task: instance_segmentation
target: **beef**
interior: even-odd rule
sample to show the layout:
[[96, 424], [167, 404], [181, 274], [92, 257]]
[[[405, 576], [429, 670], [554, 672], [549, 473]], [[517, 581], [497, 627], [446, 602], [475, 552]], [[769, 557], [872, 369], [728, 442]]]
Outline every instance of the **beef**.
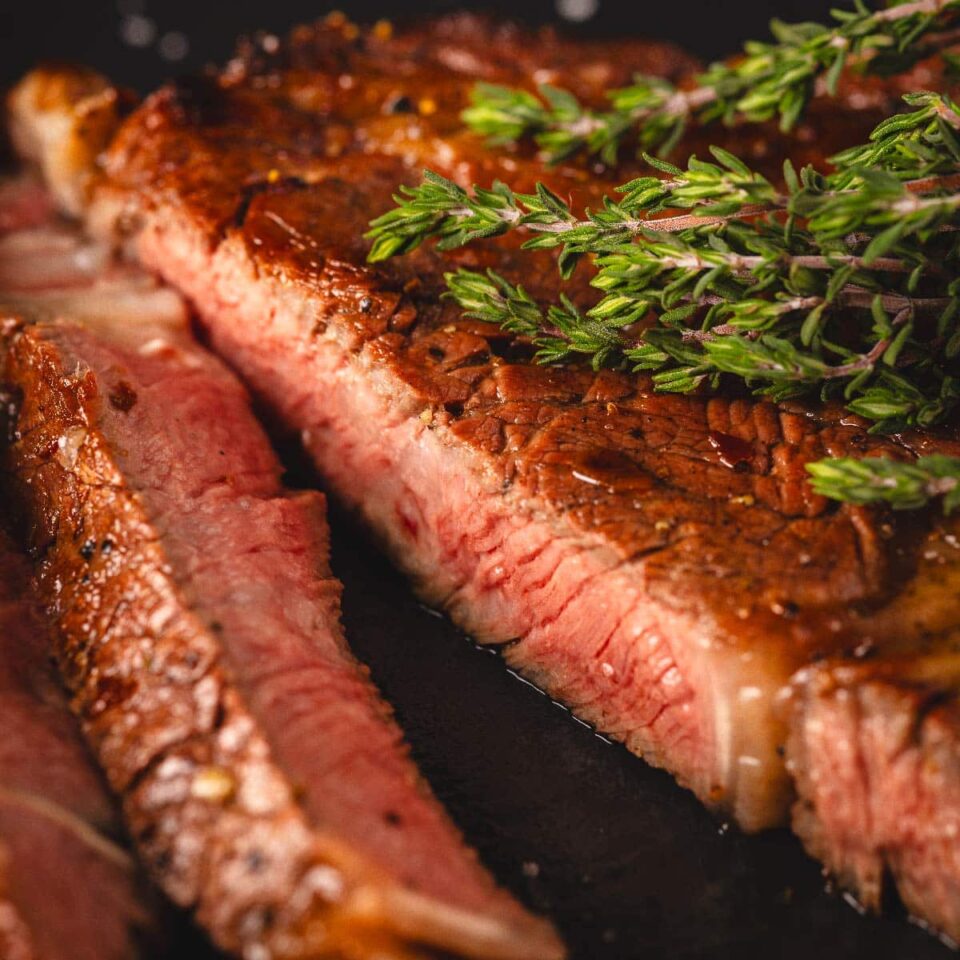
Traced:
[[917, 918], [956, 940], [960, 927], [960, 713], [956, 654], [950, 653], [907, 658], [891, 658], [875, 665], [843, 663], [818, 666], [797, 678], [796, 718], [791, 732], [790, 765], [797, 777], [800, 797], [795, 809], [794, 824], [810, 851], [869, 908], [879, 909], [884, 901], [890, 876], [906, 908]]
[[0, 745], [0, 956], [7, 960], [131, 960], [140, 955], [138, 942], [148, 929], [150, 914], [138, 888], [134, 863], [118, 842], [119, 830], [115, 812], [80, 737], [50, 662], [53, 645], [45, 624], [30, 598], [28, 563], [0, 531], [0, 729], [4, 730]]
[[[695, 65], [675, 49], [647, 43], [578, 44], [460, 17], [402, 31], [359, 31], [340, 16], [295, 31], [285, 44], [266, 36], [246, 46], [221, 74], [177, 82], [158, 92], [124, 123], [104, 159], [86, 219], [92, 231], [114, 237], [194, 300], [213, 347], [239, 370], [278, 420], [300, 435], [331, 490], [363, 516], [423, 595], [483, 642], [500, 646], [508, 663], [596, 727], [672, 773], [706, 802], [753, 830], [784, 823], [800, 789], [794, 822], [815, 854], [861, 887], [894, 859], [883, 830], [852, 828], [862, 849], [853, 851], [823, 783], [863, 776], [850, 738], [861, 737], [866, 711], [818, 724], [845, 697], [824, 685], [822, 670], [847, 670], [869, 652], [880, 672], [930, 654], [953, 664], [952, 632], [959, 619], [957, 521], [833, 505], [811, 493], [804, 464], [828, 455], [909, 457], [919, 451], [958, 452], [956, 435], [879, 437], [839, 408], [761, 402], [732, 392], [714, 397], [658, 395], [643, 376], [534, 365], [528, 347], [495, 328], [463, 317], [440, 294], [445, 269], [494, 267], [545, 301], [557, 297], [555, 265], [548, 255], [518, 255], [516, 238], [442, 255], [428, 249], [378, 270], [365, 265], [365, 223], [390, 207], [397, 184], [416, 182], [424, 165], [466, 184], [502, 178], [521, 191], [540, 179], [581, 208], [637, 172], [569, 165], [545, 169], [528, 148], [485, 150], [457, 119], [473, 80], [559, 83], [591, 102], [638, 71], [680, 76]], [[891, 84], [848, 82], [840, 102], [817, 106], [792, 139], [767, 130], [710, 130], [690, 142], [718, 139], [747, 159], [775, 170], [785, 154], [811, 160], [863, 137], [898, 92]], [[958, 918], [941, 906], [959, 848], [951, 831], [941, 831], [936, 862], [923, 857], [916, 833], [905, 830], [893, 874], [913, 909], [957, 936]], [[911, 757], [932, 756], [926, 694], [875, 699], [872, 716], [909, 737]], [[878, 759], [887, 794], [871, 782], [870, 793], [896, 812], [910, 801]], [[956, 811], [949, 775], [929, 782], [928, 801]], [[901, 83], [937, 83], [938, 64], [926, 63]], [[20, 91], [23, 123], [39, 112], [29, 83]], [[946, 725], [938, 724], [939, 752], [955, 750]], [[587, 306], [591, 290], [574, 288], [575, 299]]]
[[345, 644], [339, 622], [340, 584], [330, 575], [323, 497], [284, 489], [279, 464], [236, 379], [193, 340], [184, 301], [138, 270], [121, 265], [66, 225], [52, 223], [0, 238], [0, 270], [5, 316], [0, 377], [14, 394], [9, 488], [23, 510], [25, 535], [35, 556], [40, 594], [59, 630], [58, 660], [89, 740], [123, 808], [130, 831], [151, 873], [175, 902], [192, 910], [220, 947], [247, 958], [424, 958], [434, 946], [455, 955], [495, 960], [556, 958], [564, 952], [552, 931], [496, 887], [418, 775], [390, 712]]

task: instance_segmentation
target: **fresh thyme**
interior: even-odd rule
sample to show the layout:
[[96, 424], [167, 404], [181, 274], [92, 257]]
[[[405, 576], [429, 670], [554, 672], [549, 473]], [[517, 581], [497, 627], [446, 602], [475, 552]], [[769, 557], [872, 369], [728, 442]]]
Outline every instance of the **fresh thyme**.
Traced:
[[944, 514], [949, 514], [960, 505], [960, 458], [938, 455], [921, 457], [912, 464], [883, 458], [867, 458], [863, 459], [843, 458], [828, 459], [806, 465], [813, 488], [820, 494], [829, 498], [859, 504], [885, 503], [897, 510], [909, 510], [921, 508], [937, 497], [941, 497]]
[[793, 25], [772, 21], [773, 43], [747, 42], [740, 60], [715, 64], [697, 78], [693, 89], [680, 89], [662, 78], [637, 76], [632, 85], [609, 93], [609, 109], [596, 110], [583, 106], [572, 93], [547, 85], [539, 87], [539, 96], [525, 90], [485, 83], [474, 86], [470, 105], [463, 113], [463, 122], [498, 146], [532, 136], [549, 162], [559, 162], [582, 150], [614, 164], [622, 140], [633, 130], [642, 150], [668, 155], [692, 120], [699, 123], [744, 121], [759, 122], [777, 117], [784, 132], [794, 127], [813, 95], [821, 92], [834, 96], [844, 67], [853, 62], [870, 71], [888, 74], [906, 69], [917, 60], [956, 38], [951, 30], [960, 20], [960, 0], [912, 0], [874, 11], [858, 0], [853, 10], [833, 10], [833, 24], [802, 23]]
[[467, 313], [530, 338], [544, 363], [586, 356], [595, 366], [618, 365], [651, 372], [657, 390], [686, 393], [730, 375], [747, 383], [755, 392], [778, 400], [816, 392], [823, 398], [838, 397], [882, 431], [929, 425], [941, 420], [960, 400], [955, 360], [960, 352], [960, 281], [954, 275], [960, 244], [957, 212], [960, 207], [960, 111], [948, 97], [920, 93], [906, 99], [915, 109], [880, 125], [868, 144], [836, 156], [834, 174], [785, 167], [785, 187], [781, 190], [726, 151], [713, 149], [713, 162], [691, 159], [686, 169], [650, 159], [663, 177], [640, 177], [624, 185], [598, 209], [578, 217], [565, 202], [541, 183], [533, 194], [517, 194], [501, 183], [469, 191], [430, 171], [419, 186], [401, 188], [396, 208], [371, 223], [371, 262], [410, 252], [431, 237], [445, 250], [522, 228], [532, 235], [525, 248], [559, 248], [560, 275], [567, 279], [585, 257], [590, 259], [600, 302], [583, 310], [563, 295], [553, 307], [541, 308], [523, 288], [497, 275], [462, 270], [447, 276], [449, 293]]

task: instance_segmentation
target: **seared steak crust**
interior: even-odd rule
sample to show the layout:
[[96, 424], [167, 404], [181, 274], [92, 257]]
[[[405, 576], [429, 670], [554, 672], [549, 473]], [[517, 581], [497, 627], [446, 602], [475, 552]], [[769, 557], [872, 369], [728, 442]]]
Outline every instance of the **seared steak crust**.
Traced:
[[[9, 454], [10, 484], [34, 556], [40, 593], [59, 631], [58, 659], [86, 733], [123, 807], [131, 833], [152, 873], [175, 902], [191, 909], [221, 947], [249, 958], [434, 956], [424, 944], [464, 956], [537, 960], [563, 955], [553, 932], [497, 889], [418, 777], [398, 730], [363, 671], [347, 651], [339, 626], [339, 585], [329, 573], [323, 499], [318, 493], [291, 494], [279, 482], [280, 468], [234, 377], [191, 339], [184, 304], [170, 291], [154, 291], [150, 278], [113, 264], [89, 277], [59, 277], [53, 290], [7, 289], [1, 379], [9, 385], [15, 402]], [[0, 258], [37, 242], [64, 241], [59, 227], [0, 240]], [[48, 249], [47, 269], [58, 264]]]
[[[502, 644], [508, 661], [591, 723], [672, 772], [708, 803], [731, 811], [751, 830], [784, 821], [795, 789], [783, 759], [789, 725], [795, 766], [806, 762], [797, 711], [782, 702], [795, 674], [802, 704], [809, 664], [943, 652], [949, 659], [960, 612], [960, 552], [951, 548], [959, 524], [925, 512], [905, 516], [830, 504], [810, 493], [803, 464], [825, 455], [890, 455], [960, 450], [953, 427], [936, 436], [875, 437], [842, 410], [760, 402], [734, 392], [714, 398], [657, 396], [643, 376], [533, 365], [527, 346], [472, 320], [441, 299], [442, 273], [453, 266], [494, 267], [544, 299], [556, 297], [556, 270], [550, 256], [518, 256], [515, 237], [441, 257], [429, 249], [379, 270], [364, 264], [366, 222], [389, 207], [396, 184], [416, 181], [425, 165], [466, 184], [502, 178], [521, 191], [540, 179], [581, 207], [637, 172], [570, 165], [545, 169], [527, 149], [485, 151], [457, 119], [471, 81], [555, 82], [592, 101], [636, 71], [682, 75], [693, 67], [685, 56], [658, 44], [577, 45], [459, 18], [389, 36], [334, 18], [281, 42], [267, 36], [246, 47], [224, 72], [170, 85], [152, 97], [123, 125], [106, 157], [88, 220], [94, 230], [126, 238], [137, 255], [193, 298], [212, 342], [288, 427], [299, 432], [335, 494], [362, 512], [424, 594], [484, 641]], [[861, 138], [894, 99], [892, 85], [848, 84], [845, 99], [814, 111], [791, 141], [761, 130], [710, 131], [706, 136], [775, 171], [784, 155], [810, 160]], [[803, 812], [796, 822], [819, 854], [836, 838], [827, 829], [817, 841]], [[925, 63], [902, 86], [934, 83], [937, 65]], [[934, 896], [922, 888], [912, 903], [923, 913]], [[952, 931], [956, 921], [931, 908], [929, 914]], [[586, 306], [594, 292], [583, 286], [574, 295]]]

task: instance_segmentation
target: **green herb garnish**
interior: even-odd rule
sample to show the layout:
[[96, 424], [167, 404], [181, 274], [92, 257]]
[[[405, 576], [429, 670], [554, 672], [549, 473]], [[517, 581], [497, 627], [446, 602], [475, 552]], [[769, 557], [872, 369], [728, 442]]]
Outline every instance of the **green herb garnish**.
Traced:
[[960, 0], [914, 0], [874, 11], [858, 0], [853, 10], [833, 10], [833, 24], [771, 22], [774, 43], [748, 42], [741, 58], [729, 63], [717, 63], [697, 77], [693, 89], [681, 89], [659, 77], [637, 76], [631, 86], [609, 92], [610, 109], [594, 110], [583, 106], [572, 93], [552, 86], [540, 86], [539, 96], [525, 90], [485, 83], [474, 86], [470, 105], [462, 114], [465, 124], [499, 146], [532, 136], [549, 162], [559, 162], [582, 150], [613, 164], [625, 135], [634, 131], [641, 149], [667, 156], [691, 122], [762, 122], [778, 116], [782, 131], [792, 130], [814, 94], [835, 95], [843, 69], [851, 62], [871, 72], [886, 74], [904, 71], [917, 61], [955, 39], [949, 31], [960, 19]]
[[[562, 292], [554, 304], [541, 304], [522, 287], [495, 273], [461, 269], [446, 275], [447, 293], [470, 315], [529, 339], [543, 363], [585, 358], [593, 365], [650, 372], [655, 390], [686, 393], [732, 379], [775, 401], [804, 395], [837, 400], [873, 423], [872, 432], [931, 426], [944, 420], [960, 402], [960, 108], [946, 95], [924, 92], [903, 98], [914, 109], [881, 122], [866, 143], [833, 156], [831, 173], [785, 164], [781, 188], [723, 149], [712, 148], [710, 162], [691, 158], [685, 169], [644, 154], [659, 175], [633, 179], [581, 216], [543, 183], [531, 194], [518, 194], [502, 183], [468, 190], [429, 170], [419, 186], [399, 188], [394, 209], [370, 223], [371, 263], [411, 252], [431, 238], [444, 250], [519, 230], [529, 233], [526, 249], [557, 249], [559, 273], [564, 281], [585, 261], [599, 300], [583, 309]], [[844, 64], [854, 56], [872, 68], [897, 69], [921, 56], [921, 37], [935, 45], [938, 30], [960, 15], [960, 2], [929, 1], [835, 15], [837, 26], [776, 26], [778, 45], [748, 45], [745, 61], [711, 68], [694, 91], [679, 93], [661, 80], [646, 80], [612, 95], [612, 113], [591, 114], [563, 91], [543, 90], [546, 106], [530, 93], [481, 86], [466, 119], [501, 143], [533, 132], [550, 160], [586, 148], [612, 161], [623, 134], [637, 125], [642, 145], [661, 148], [679, 136], [688, 117], [762, 120], [779, 113], [784, 128], [794, 123], [819, 82], [832, 92]], [[815, 490], [835, 500], [913, 510], [942, 495], [946, 514], [960, 504], [960, 458], [929, 456], [910, 463], [881, 459], [827, 459], [808, 465]]]
[[[583, 311], [564, 295], [552, 306], [540, 307], [523, 288], [497, 275], [462, 270], [447, 275], [448, 292], [467, 313], [532, 339], [542, 362], [560, 362], [580, 354], [594, 364], [650, 371], [657, 390], [686, 393], [730, 375], [744, 381], [759, 394], [779, 400], [811, 393], [844, 399], [849, 409], [888, 431], [938, 422], [960, 399], [954, 361], [960, 351], [960, 282], [951, 272], [960, 251], [957, 212], [960, 207], [960, 111], [947, 97], [920, 93], [907, 99], [917, 109], [879, 125], [869, 144], [837, 156], [834, 174], [786, 167], [782, 191], [726, 151], [713, 148], [713, 163], [691, 159], [686, 169], [648, 158], [664, 177], [641, 177], [624, 185], [598, 209], [578, 218], [564, 201], [540, 183], [534, 194], [517, 194], [501, 183], [468, 191], [429, 170], [418, 187], [403, 187], [396, 208], [371, 223], [371, 262], [406, 253], [433, 237], [444, 250], [520, 229], [531, 234], [526, 249], [559, 248], [560, 275], [567, 279], [586, 257], [594, 271], [591, 284], [603, 294], [596, 305]], [[649, 220], [678, 208], [686, 213]]]

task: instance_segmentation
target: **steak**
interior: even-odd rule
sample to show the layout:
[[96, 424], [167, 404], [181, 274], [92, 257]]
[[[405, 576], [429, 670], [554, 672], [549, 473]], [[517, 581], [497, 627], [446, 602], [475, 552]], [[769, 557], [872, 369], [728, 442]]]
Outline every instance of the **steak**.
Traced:
[[0, 532], [0, 729], [4, 730], [0, 745], [0, 956], [7, 960], [131, 960], [140, 955], [137, 944], [151, 922], [138, 887], [134, 863], [117, 842], [119, 831], [116, 815], [78, 732], [49, 660], [53, 645], [44, 622], [31, 600], [27, 560], [15, 550], [7, 535]]
[[67, 225], [47, 222], [0, 238], [0, 279], [5, 316], [0, 377], [14, 394], [9, 487], [23, 514], [24, 534], [35, 557], [40, 595], [59, 631], [58, 660], [86, 734], [123, 808], [130, 832], [152, 874], [175, 902], [190, 909], [221, 947], [247, 958], [425, 958], [436, 948], [472, 958], [543, 960], [564, 954], [554, 933], [495, 886], [419, 776], [388, 709], [346, 646], [339, 622], [340, 585], [330, 574], [323, 497], [284, 489], [279, 464], [236, 378], [193, 340], [184, 301], [140, 271], [117, 263]]
[[[696, 65], [669, 46], [637, 42], [576, 44], [462, 16], [396, 32], [382, 25], [365, 32], [335, 15], [282, 41], [268, 35], [246, 45], [222, 73], [178, 81], [153, 95], [119, 128], [88, 195], [88, 228], [118, 241], [193, 300], [211, 344], [245, 379], [279, 423], [300, 436], [332, 493], [361, 514], [422, 595], [482, 642], [500, 646], [507, 663], [589, 723], [672, 774], [706, 803], [753, 831], [793, 820], [809, 848], [874, 905], [888, 870], [911, 909], [956, 938], [957, 837], [951, 713], [960, 614], [958, 524], [928, 511], [904, 515], [826, 502], [808, 487], [804, 464], [824, 456], [891, 456], [960, 451], [955, 430], [881, 438], [839, 407], [765, 402], [733, 392], [708, 397], [657, 395], [645, 376], [533, 364], [530, 348], [497, 328], [462, 316], [441, 294], [447, 269], [493, 267], [545, 302], [557, 298], [556, 264], [548, 254], [519, 254], [515, 237], [441, 255], [431, 248], [376, 270], [366, 264], [365, 224], [389, 208], [397, 184], [417, 182], [425, 165], [465, 185], [503, 179], [522, 192], [541, 179], [580, 210], [635, 173], [569, 164], [546, 169], [528, 148], [485, 150], [457, 119], [473, 81], [560, 84], [592, 103], [637, 71], [681, 77]], [[713, 140], [774, 171], [787, 153], [801, 163], [862, 139], [900, 92], [893, 82], [846, 81], [840, 100], [816, 105], [792, 138], [767, 128], [695, 132], [688, 150]], [[29, 132], [71, 112], [37, 94], [51, 81], [38, 73], [14, 95], [14, 118], [27, 153], [42, 162]], [[896, 84], [937, 85], [942, 66], [930, 61]], [[592, 290], [572, 289], [579, 306], [590, 306]]]

